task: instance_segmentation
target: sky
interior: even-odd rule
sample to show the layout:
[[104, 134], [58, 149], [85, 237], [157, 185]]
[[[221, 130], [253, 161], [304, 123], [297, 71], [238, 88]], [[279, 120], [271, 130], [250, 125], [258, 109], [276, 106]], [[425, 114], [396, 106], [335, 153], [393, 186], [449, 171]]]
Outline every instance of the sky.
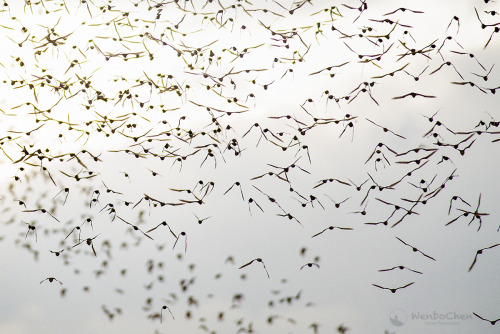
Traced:
[[1, 213], [0, 252], [2, 295], [0, 333], [98, 332], [317, 333], [353, 333], [494, 333], [499, 310], [497, 246], [500, 226], [497, 221], [499, 145], [498, 82], [498, 5], [494, 2], [376, 1], [331, 3], [319, 1], [162, 2], [116, 1], [73, 4], [58, 1], [6, 2], [1, 13], [2, 33], [0, 120]]

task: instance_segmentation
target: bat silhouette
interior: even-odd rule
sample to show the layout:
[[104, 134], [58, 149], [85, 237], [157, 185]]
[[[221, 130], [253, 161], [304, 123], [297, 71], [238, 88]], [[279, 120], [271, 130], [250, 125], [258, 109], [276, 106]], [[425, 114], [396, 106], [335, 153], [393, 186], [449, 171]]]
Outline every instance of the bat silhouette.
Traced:
[[313, 238], [319, 235], [328, 230], [332, 230], [336, 228], [336, 229], [345, 230], [353, 230], [353, 228], [340, 227], [334, 226], [330, 226], [326, 228], [320, 232], [317, 233], [310, 238]]
[[301, 266], [300, 270], [301, 270], [305, 267], [312, 268], [310, 267], [316, 266], [319, 270], [320, 266], [316, 263], [308, 263], [304, 264], [303, 266]]
[[482, 254], [484, 250], [490, 249], [495, 247], [500, 246], [500, 244], [494, 244], [494, 245], [481, 249], [477, 250], [476, 254], [472, 263], [468, 270], [469, 273], [472, 270], [476, 263], [478, 258], [478, 256]]
[[484, 318], [476, 313], [474, 311], [473, 313], [474, 315], [482, 320], [486, 321], [491, 323], [491, 325], [495, 325], [496, 323], [496, 322], [500, 321], [500, 318], [495, 320], [491, 320]]
[[41, 285], [44, 281], [48, 280], [51, 283], [55, 281], [59, 283], [60, 285], [64, 284], [62, 282], [53, 277], [49, 277], [45, 279], [40, 282]]
[[245, 264], [238, 268], [240, 269], [244, 268], [248, 266], [254, 262], [255, 261], [262, 263], [263, 266], [265, 270], [268, 277], [269, 278], [270, 278], [269, 274], [265, 265], [262, 259], [261, 258], [257, 258], [253, 260], [252, 260], [249, 262]]
[[402, 270], [405, 269], [419, 274], [423, 274], [422, 272], [414, 270], [404, 266], [400, 265], [401, 266], [397, 266], [392, 268], [377, 270], [380, 272], [393, 271], [391, 270], [398, 269]]
[[397, 239], [407, 246], [410, 246], [408, 247], [412, 248], [413, 252], [418, 252], [425, 256], [426, 257], [434, 261], [437, 261], [434, 258], [426, 254], [419, 250], [415, 247], [405, 242], [398, 237], [396, 237]]
[[160, 321], [162, 324], [162, 314], [163, 310], [167, 309], [171, 315], [174, 320], [175, 320], [175, 319], [169, 307], [168, 309], [168, 306], [164, 305], [163, 305], [160, 311]]
[[372, 285], [381, 289], [389, 290], [393, 293], [396, 293], [397, 290], [406, 288], [407, 287], [414, 284], [416, 282], [412, 282], [410, 283], [400, 287], [395, 288], [391, 288], [383, 287], [379, 285], [375, 284], [372, 284]]
[[415, 96], [420, 96], [426, 98], [436, 98], [436, 96], [420, 94], [421, 93], [410, 92], [412, 93], [410, 93], [400, 96], [393, 97], [393, 99], [402, 99], [407, 97], [410, 96], [413, 98], [417, 97]]

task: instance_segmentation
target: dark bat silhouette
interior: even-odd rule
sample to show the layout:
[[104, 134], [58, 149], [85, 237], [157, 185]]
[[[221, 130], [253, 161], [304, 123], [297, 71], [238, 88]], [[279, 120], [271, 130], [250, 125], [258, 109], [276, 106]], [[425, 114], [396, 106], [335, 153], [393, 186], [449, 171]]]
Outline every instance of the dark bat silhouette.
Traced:
[[472, 263], [468, 270], [469, 273], [472, 270], [476, 263], [478, 258], [478, 256], [482, 254], [484, 250], [491, 249], [495, 247], [500, 246], [500, 242], [499, 244], [495, 244], [491, 246], [481, 249], [477, 250], [476, 254]]
[[301, 266], [300, 270], [301, 270], [305, 267], [312, 268], [310, 267], [316, 266], [319, 270], [320, 266], [316, 263], [308, 263], [304, 264], [303, 266]]
[[426, 98], [436, 98], [436, 96], [430, 95], [426, 95], [418, 93], [412, 92], [401, 96], [392, 97], [394, 98], [392, 99], [402, 99], [407, 97], [410, 96], [413, 98], [416, 98], [414, 97], [418, 96]]
[[53, 277], [49, 277], [45, 279], [40, 282], [41, 285], [44, 281], [48, 280], [51, 283], [55, 281], [59, 283], [60, 285], [64, 284], [62, 282]]
[[406, 287], [410, 286], [416, 282], [412, 282], [403, 286], [395, 288], [391, 288], [383, 287], [379, 285], [375, 284], [372, 284], [372, 285], [381, 289], [389, 290], [393, 293], [396, 293], [397, 290], [406, 288]]
[[426, 257], [434, 261], [437, 261], [434, 258], [426, 254], [419, 250], [415, 247], [405, 242], [401, 239], [398, 237], [396, 237], [398, 240], [407, 246], [410, 246], [408, 247], [412, 248], [413, 252], [418, 252], [425, 256]]
[[405, 269], [419, 274], [423, 274], [422, 272], [414, 270], [404, 266], [400, 265], [401, 266], [397, 266], [392, 268], [377, 270], [380, 272], [393, 271], [391, 270], [398, 269], [402, 270]]
[[326, 228], [320, 232], [317, 233], [310, 238], [313, 238], [319, 235], [328, 230], [338, 229], [343, 230], [353, 230], [353, 228], [341, 227], [334, 226], [330, 226]]
[[160, 321], [162, 324], [162, 314], [163, 310], [167, 309], [171, 315], [174, 320], [175, 320], [175, 318], [172, 313], [169, 307], [165, 305], [163, 305], [160, 311]]
[[261, 258], [257, 258], [253, 260], [252, 260], [249, 262], [245, 264], [238, 268], [240, 269], [244, 268], [248, 266], [254, 262], [255, 261], [262, 263], [263, 266], [265, 270], [268, 277], [269, 278], [270, 278], [269, 274], [265, 265], [262, 259]]
[[385, 16], [393, 14], [399, 11], [406, 12], [404, 11], [408, 11], [414, 13], [421, 14], [419, 13], [424, 13], [424, 12], [416, 10], [412, 10], [407, 8], [399, 8], [391, 12], [385, 14], [382, 16]]
[[473, 314], [480, 319], [491, 323], [491, 325], [495, 325], [496, 323], [496, 322], [500, 321], [500, 318], [495, 320], [491, 320], [484, 318], [476, 313], [474, 311]]

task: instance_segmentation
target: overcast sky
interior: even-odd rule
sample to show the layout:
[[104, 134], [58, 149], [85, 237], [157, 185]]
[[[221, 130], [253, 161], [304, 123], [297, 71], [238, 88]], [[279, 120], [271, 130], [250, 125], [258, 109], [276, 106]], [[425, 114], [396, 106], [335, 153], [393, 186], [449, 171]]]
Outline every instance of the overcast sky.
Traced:
[[500, 317], [498, 282], [499, 265], [498, 180], [495, 173], [499, 164], [498, 101], [499, 73], [495, 63], [499, 50], [499, 5], [477, 1], [402, 1], [329, 3], [325, 1], [297, 2], [288, 1], [216, 2], [138, 2], [120, 1], [73, 4], [55, 1], [36, 4], [7, 3], [2, 13], [1, 57], [0, 152], [2, 226], [0, 247], [1, 276], [0, 333], [89, 333], [178, 332], [333, 333], [342, 324], [351, 333], [494, 333], [496, 327], [488, 323]]

